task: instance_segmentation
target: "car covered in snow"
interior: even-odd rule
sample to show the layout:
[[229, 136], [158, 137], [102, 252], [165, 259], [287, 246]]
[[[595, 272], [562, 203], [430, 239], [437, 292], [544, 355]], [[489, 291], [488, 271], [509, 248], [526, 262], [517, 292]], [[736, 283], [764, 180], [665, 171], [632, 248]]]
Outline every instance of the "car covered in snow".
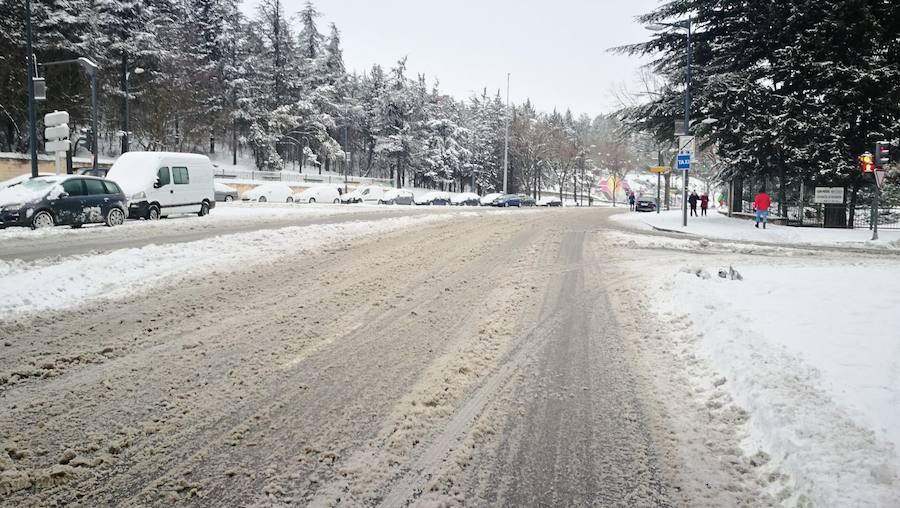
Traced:
[[480, 206], [493, 206], [495, 200], [499, 197], [503, 195], [502, 193], [489, 193], [480, 198]]
[[430, 191], [415, 197], [415, 205], [441, 206], [450, 205], [451, 203], [451, 197], [449, 192], [439, 191]]
[[252, 201], [263, 203], [267, 202], [282, 203], [291, 203], [294, 201], [293, 196], [293, 189], [287, 185], [282, 183], [273, 182], [269, 183], [265, 183], [244, 192], [241, 200], [245, 202]]
[[128, 202], [125, 194], [115, 182], [105, 179], [75, 175], [62, 175], [34, 178], [0, 191], [0, 229], [12, 226], [24, 226], [36, 229], [62, 225], [69, 225], [75, 228], [92, 223], [106, 223], [109, 227], [123, 224], [127, 216]]
[[229, 202], [233, 201], [237, 198], [238, 194], [235, 189], [227, 185], [220, 182], [215, 182], [214, 186], [215, 192], [215, 201], [220, 202]]
[[143, 152], [135, 151], [123, 154], [118, 158], [110, 169], [107, 177], [118, 184], [129, 198], [128, 213], [130, 218], [153, 220], [177, 214], [194, 214], [205, 217], [215, 205], [215, 190], [212, 164], [206, 155], [171, 152]]
[[390, 189], [385, 192], [379, 200], [379, 204], [398, 205], [414, 205], [414, 194], [412, 191], [405, 189]]
[[[19, 176], [14, 177], [4, 181], [0, 182], [0, 190], [10, 187], [18, 185], [32, 178], [31, 173], [27, 173]], [[38, 177], [39, 176], [53, 176], [53, 173], [39, 173]]]
[[451, 204], [455, 206], [479, 206], [481, 199], [477, 194], [469, 192], [454, 194], [451, 198]]
[[341, 196], [341, 203], [348, 204], [364, 203], [377, 204], [388, 189], [384, 187], [376, 186], [363, 186]]
[[543, 197], [537, 201], [537, 205], [543, 207], [563, 207], [563, 202], [559, 197], [553, 196]]
[[342, 192], [342, 187], [337, 185], [315, 185], [293, 195], [293, 201], [296, 203], [306, 203], [310, 204], [321, 203], [332, 203], [336, 204], [340, 203], [340, 199]]

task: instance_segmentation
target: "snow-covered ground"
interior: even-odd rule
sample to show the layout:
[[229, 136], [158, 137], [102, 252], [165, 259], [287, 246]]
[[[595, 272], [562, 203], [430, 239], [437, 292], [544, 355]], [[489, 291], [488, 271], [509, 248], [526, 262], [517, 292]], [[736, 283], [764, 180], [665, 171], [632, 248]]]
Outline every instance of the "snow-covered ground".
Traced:
[[[658, 262], [634, 261], [627, 266], [643, 278], [648, 310], [667, 323], [673, 344], [700, 393], [707, 394], [711, 376], [749, 415], [745, 451], [749, 457], [761, 451], [771, 457], [772, 466], [788, 473], [794, 482], [792, 490], [779, 496], [792, 503], [811, 501], [813, 506], [896, 506], [900, 497], [900, 344], [900, 262], [879, 257], [830, 254], [779, 247], [744, 250], [744, 246], [611, 233], [615, 244], [636, 249], [659, 249]], [[734, 267], [744, 280], [720, 279], [719, 272]], [[712, 397], [706, 404], [720, 403]]]
[[702, 237], [731, 240], [785, 244], [805, 244], [827, 246], [839, 246], [900, 248], [900, 230], [879, 230], [879, 241], [871, 242], [872, 232], [867, 229], [836, 229], [788, 227], [769, 224], [765, 230], [754, 228], [754, 221], [730, 218], [711, 209], [707, 217], [689, 217], [688, 226], [683, 228], [683, 218], [681, 210], [671, 210], [658, 213], [628, 213], [617, 215], [612, 219], [623, 225], [642, 230], [662, 229], [681, 232]]
[[[406, 217], [282, 228], [219, 236], [199, 241], [114, 250], [106, 253], [42, 259], [34, 262], [0, 261], [0, 319], [51, 310], [66, 309], [93, 301], [108, 301], [141, 291], [148, 291], [158, 284], [175, 279], [208, 274], [211, 278], [247, 263], [264, 263], [280, 257], [303, 253], [345, 240], [408, 229], [478, 212], [456, 212], [443, 214], [430, 214], [419, 217]], [[356, 207], [334, 208], [334, 210], [352, 210]], [[248, 210], [240, 209], [241, 217]]]

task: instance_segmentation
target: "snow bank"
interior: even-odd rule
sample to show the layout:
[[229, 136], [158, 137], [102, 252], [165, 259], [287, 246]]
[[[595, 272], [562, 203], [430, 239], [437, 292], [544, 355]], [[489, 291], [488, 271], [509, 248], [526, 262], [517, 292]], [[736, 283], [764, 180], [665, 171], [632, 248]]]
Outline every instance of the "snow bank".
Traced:
[[788, 227], [769, 224], [765, 230], [755, 228], [753, 221], [729, 218], [711, 209], [707, 217], [690, 217], [687, 228], [683, 227], [683, 216], [681, 210], [672, 210], [659, 213], [624, 213], [613, 216], [612, 220], [626, 226], [641, 230], [665, 229], [708, 238], [781, 244], [805, 244], [825, 246], [897, 247], [896, 243], [900, 238], [900, 230], [879, 230], [879, 241], [871, 242], [872, 232], [867, 229], [836, 229]]
[[[773, 463], [795, 479], [794, 502], [810, 501], [816, 506], [895, 506], [900, 496], [900, 361], [900, 295], [900, 262], [872, 259], [860, 261], [850, 257], [793, 259], [769, 256], [709, 255], [694, 258], [677, 253], [655, 267], [631, 262], [629, 268], [641, 274], [653, 299], [649, 307], [671, 326], [671, 331], [697, 337], [693, 351], [715, 369], [736, 401], [750, 413], [745, 451], [750, 456], [761, 450], [772, 456]], [[723, 279], [716, 275], [734, 265], [744, 280]]]
[[222, 236], [194, 242], [165, 245], [151, 245], [138, 249], [124, 249], [98, 255], [74, 256], [58, 260], [44, 260], [32, 263], [0, 261], [0, 319], [51, 310], [72, 308], [92, 301], [118, 298], [144, 291], [174, 279], [208, 275], [217, 270], [235, 269], [250, 262], [265, 262], [287, 255], [310, 251], [341, 239], [369, 236], [426, 225], [466, 214], [444, 214], [286, 228]]

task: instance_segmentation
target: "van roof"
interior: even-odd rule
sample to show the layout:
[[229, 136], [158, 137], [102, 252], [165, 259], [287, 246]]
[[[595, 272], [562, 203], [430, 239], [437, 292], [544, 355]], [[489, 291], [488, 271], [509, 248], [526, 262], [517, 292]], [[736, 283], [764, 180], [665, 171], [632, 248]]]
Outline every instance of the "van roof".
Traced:
[[205, 155], [192, 153], [170, 152], [146, 152], [132, 151], [121, 155], [119, 159], [125, 158], [131, 160], [155, 160], [164, 157], [175, 157], [184, 159], [209, 160], [209, 158]]

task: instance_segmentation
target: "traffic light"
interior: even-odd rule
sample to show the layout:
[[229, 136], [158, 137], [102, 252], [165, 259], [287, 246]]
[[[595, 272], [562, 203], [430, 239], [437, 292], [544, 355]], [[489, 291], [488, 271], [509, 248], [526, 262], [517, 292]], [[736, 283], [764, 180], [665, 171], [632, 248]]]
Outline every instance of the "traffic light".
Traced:
[[859, 162], [860, 168], [863, 173], [871, 173], [875, 171], [875, 166], [874, 159], [872, 153], [867, 152], [859, 156]]
[[891, 160], [890, 155], [890, 143], [886, 141], [876, 142], [874, 156], [874, 163], [876, 167], [882, 168], [890, 164]]

